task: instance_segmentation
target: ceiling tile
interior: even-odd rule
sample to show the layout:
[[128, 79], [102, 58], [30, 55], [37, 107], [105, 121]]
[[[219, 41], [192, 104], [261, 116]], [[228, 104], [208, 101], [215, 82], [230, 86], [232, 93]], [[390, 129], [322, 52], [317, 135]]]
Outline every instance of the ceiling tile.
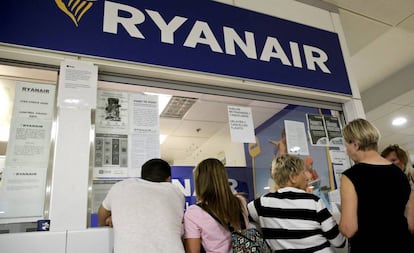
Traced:
[[180, 125], [181, 123], [181, 119], [163, 118], [162, 116], [160, 119], [160, 133], [162, 134], [169, 135], [173, 133]]
[[368, 112], [366, 112], [366, 118], [370, 121], [375, 121], [379, 119], [384, 117], [389, 114], [399, 110], [403, 106], [394, 104], [386, 103]]
[[198, 100], [187, 113], [184, 117], [185, 120], [206, 121], [219, 122], [223, 122], [223, 123], [228, 121], [227, 106], [227, 104], [223, 103], [212, 102], [208, 101], [204, 101]]
[[412, 84], [413, 88], [411, 91], [407, 92], [402, 95], [397, 97], [398, 98], [393, 99], [390, 101], [388, 101], [392, 104], [399, 105], [408, 106], [411, 104], [413, 104], [414, 106], [414, 84], [413, 86]]
[[[410, 128], [414, 127], [414, 108], [410, 107], [402, 107], [401, 109], [388, 114], [383, 117], [373, 121], [371, 122], [380, 130], [381, 134], [396, 132], [402, 132], [406, 133], [406, 130]], [[398, 116], [403, 116], [407, 118], [407, 122], [408, 123], [403, 126], [397, 127], [392, 126], [391, 121], [392, 123], [393, 118], [397, 117]]]
[[414, 33], [414, 15], [411, 15], [411, 16], [399, 24], [398, 27], [408, 31]]
[[347, 44], [351, 55], [353, 55], [363, 48], [368, 45], [382, 34], [386, 32], [390, 27], [384, 24], [354, 13], [341, 9], [339, 13]]
[[187, 121], [182, 121], [179, 129], [177, 129], [174, 133], [175, 136], [189, 137], [200, 138], [205, 138], [210, 137], [213, 135], [227, 124], [228, 123], [220, 123], [208, 121], [189, 121], [185, 120]]
[[412, 14], [414, 11], [414, 1], [410, 0], [362, 0], [323, 0], [333, 4], [339, 7], [359, 14], [385, 23], [394, 26], [396, 25]]
[[392, 28], [372, 42], [366, 47], [362, 49], [356, 54], [351, 57], [351, 69], [356, 79], [361, 92], [369, 88], [383, 80], [387, 77], [397, 72], [414, 61], [414, 34], [410, 33], [398, 28]]

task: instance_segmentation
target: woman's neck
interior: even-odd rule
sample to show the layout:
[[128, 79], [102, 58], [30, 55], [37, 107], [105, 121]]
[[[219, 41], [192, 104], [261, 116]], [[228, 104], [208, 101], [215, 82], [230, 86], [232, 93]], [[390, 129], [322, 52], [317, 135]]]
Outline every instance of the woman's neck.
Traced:
[[367, 151], [359, 151], [357, 157], [358, 160], [354, 161], [358, 163], [377, 164], [390, 164], [392, 163], [379, 155], [377, 151], [373, 150], [369, 150]]

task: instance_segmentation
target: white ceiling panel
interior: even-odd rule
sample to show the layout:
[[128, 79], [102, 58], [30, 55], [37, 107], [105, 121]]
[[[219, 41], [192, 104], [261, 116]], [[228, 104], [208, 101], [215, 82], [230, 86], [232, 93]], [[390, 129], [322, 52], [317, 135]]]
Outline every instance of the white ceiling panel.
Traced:
[[222, 123], [207, 121], [187, 121], [187, 120], [181, 122], [180, 128], [175, 131], [174, 134], [176, 136], [186, 137], [203, 138], [211, 137], [213, 135], [227, 124], [228, 123]]
[[271, 117], [276, 114], [281, 110], [279, 109], [268, 108], [258, 107], [253, 107], [252, 110], [252, 115], [255, 128], [259, 126]]
[[[383, 117], [376, 120], [372, 121], [375, 126], [379, 129], [381, 133], [384, 132], [390, 132], [403, 133], [408, 129], [412, 127], [414, 127], [414, 108], [410, 107], [404, 107], [399, 110], [391, 113]], [[392, 120], [396, 117], [401, 117], [399, 116], [403, 116], [407, 118], [407, 123], [403, 126], [396, 127], [391, 124]]]
[[412, 15], [406, 19], [397, 26], [409, 32], [410, 32], [414, 33], [414, 15]]
[[388, 104], [388, 103], [380, 106], [375, 109], [370, 111], [366, 113], [366, 118], [371, 121], [375, 121], [381, 118], [402, 108], [402, 106], [394, 104]]
[[414, 1], [410, 0], [346, 0], [323, 0], [333, 4], [342, 8], [376, 20], [379, 20], [387, 24], [394, 26], [396, 25], [412, 14], [414, 11]]
[[181, 119], [177, 119], [165, 118], [161, 117], [160, 120], [160, 132], [161, 134], [170, 135], [175, 132], [175, 130], [179, 128], [181, 124]]
[[204, 101], [198, 100], [187, 113], [184, 118], [186, 120], [200, 121], [223, 122], [223, 123], [228, 121], [227, 106], [227, 104], [223, 103], [212, 102], [208, 101]]
[[351, 69], [356, 78], [361, 92], [377, 84], [389, 76], [397, 72], [414, 61], [414, 34], [402, 30], [397, 28], [392, 28], [372, 42], [367, 47], [363, 48], [356, 54], [351, 57]]
[[346, 10], [340, 9], [339, 11], [340, 17], [344, 32], [347, 44], [351, 55], [353, 55], [363, 48], [370, 44], [374, 40], [387, 31], [390, 27], [382, 23], [365, 17]]
[[[410, 104], [414, 104], [414, 88], [413, 90], [409, 91], [398, 97], [389, 101], [392, 104], [405, 106], [409, 106]], [[414, 81], [414, 77], [413, 79], [413, 83]], [[414, 85], [414, 83], [412, 85], [413, 87]]]

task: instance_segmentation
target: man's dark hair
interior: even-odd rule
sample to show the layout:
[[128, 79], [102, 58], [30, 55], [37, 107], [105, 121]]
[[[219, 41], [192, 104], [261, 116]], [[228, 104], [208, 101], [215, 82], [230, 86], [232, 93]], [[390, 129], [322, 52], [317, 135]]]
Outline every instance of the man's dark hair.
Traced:
[[167, 178], [171, 176], [171, 168], [169, 164], [165, 161], [161, 159], [155, 158], [149, 160], [142, 165], [141, 177], [142, 179], [154, 182], [165, 182]]

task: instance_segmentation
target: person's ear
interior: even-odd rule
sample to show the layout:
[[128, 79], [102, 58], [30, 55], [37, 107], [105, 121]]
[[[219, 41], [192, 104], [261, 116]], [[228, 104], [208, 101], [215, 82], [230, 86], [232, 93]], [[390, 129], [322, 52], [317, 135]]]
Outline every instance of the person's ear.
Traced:
[[290, 175], [289, 176], [289, 181], [293, 184], [297, 183], [296, 182], [296, 177], [297, 175], [292, 174]]

